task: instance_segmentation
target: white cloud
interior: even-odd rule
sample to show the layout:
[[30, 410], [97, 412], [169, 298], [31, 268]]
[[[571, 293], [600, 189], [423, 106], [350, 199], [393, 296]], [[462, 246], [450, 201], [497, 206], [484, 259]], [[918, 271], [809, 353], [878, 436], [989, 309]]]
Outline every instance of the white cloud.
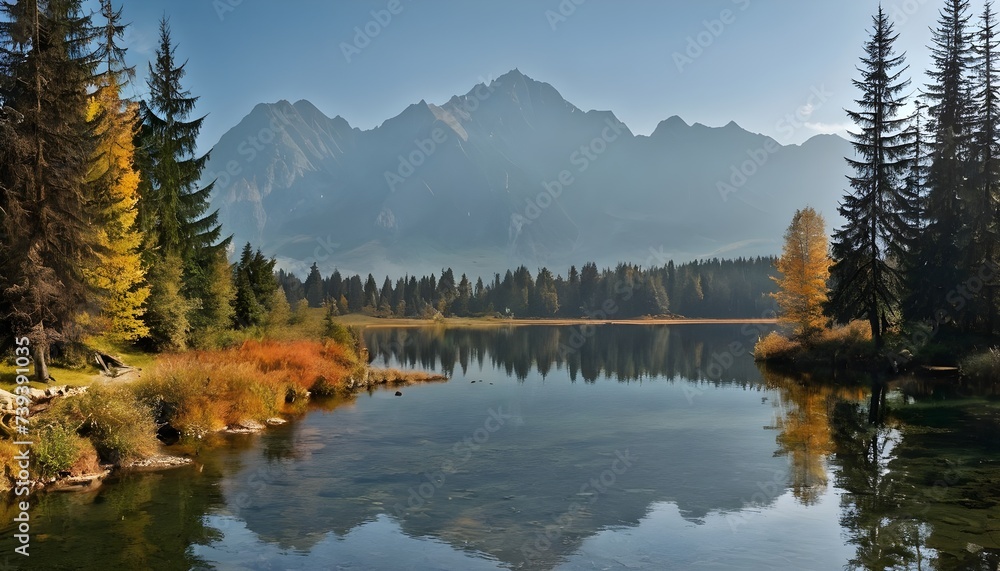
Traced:
[[832, 123], [820, 122], [805, 122], [803, 125], [808, 129], [817, 133], [829, 134], [833, 133], [838, 134], [845, 134], [856, 127], [853, 122]]

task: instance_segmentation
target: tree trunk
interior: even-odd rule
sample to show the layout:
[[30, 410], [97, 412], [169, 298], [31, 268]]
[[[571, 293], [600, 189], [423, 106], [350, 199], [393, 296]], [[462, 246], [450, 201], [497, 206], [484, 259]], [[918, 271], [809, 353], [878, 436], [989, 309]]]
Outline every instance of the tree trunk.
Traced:
[[48, 351], [48, 342], [40, 340], [33, 344], [34, 362], [36, 381], [43, 383], [48, 382], [50, 377], [47, 363]]
[[44, 383], [48, 381], [50, 377], [48, 369], [49, 343], [48, 336], [44, 324], [40, 323], [35, 326], [30, 334], [36, 380], [38, 382]]
[[882, 348], [882, 331], [880, 322], [878, 312], [873, 310], [869, 310], [869, 319], [872, 336], [875, 346], [875, 350], [878, 351]]

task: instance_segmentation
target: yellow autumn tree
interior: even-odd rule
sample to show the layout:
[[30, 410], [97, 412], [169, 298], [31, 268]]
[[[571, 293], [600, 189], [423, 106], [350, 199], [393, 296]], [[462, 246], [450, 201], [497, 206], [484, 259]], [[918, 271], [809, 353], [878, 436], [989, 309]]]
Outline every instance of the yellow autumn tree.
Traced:
[[812, 208], [808, 207], [796, 212], [785, 234], [783, 252], [777, 263], [778, 277], [773, 277], [780, 289], [772, 295], [779, 305], [779, 321], [793, 327], [795, 336], [803, 339], [824, 328], [826, 320], [823, 314], [823, 306], [827, 299], [829, 271], [832, 264], [828, 250], [828, 240], [823, 217]]
[[148, 334], [148, 329], [141, 319], [144, 313], [144, 305], [150, 293], [140, 255], [140, 247], [144, 239], [136, 224], [138, 197], [139, 175], [134, 165], [134, 137], [138, 119], [138, 104], [121, 100], [119, 84], [113, 74], [107, 74], [89, 101], [88, 118], [93, 124], [98, 143], [88, 179], [102, 208], [102, 222], [98, 237], [100, 248], [98, 264], [86, 272], [93, 288], [101, 293], [100, 321], [110, 340], [118, 342], [128, 342]]

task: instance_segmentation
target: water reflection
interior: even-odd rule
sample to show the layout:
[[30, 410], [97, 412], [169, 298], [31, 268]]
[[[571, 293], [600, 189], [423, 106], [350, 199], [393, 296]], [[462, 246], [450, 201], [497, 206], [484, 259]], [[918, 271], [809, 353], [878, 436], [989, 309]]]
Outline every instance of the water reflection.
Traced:
[[[218, 530], [205, 523], [204, 514], [224, 504], [217, 488], [205, 485], [210, 481], [218, 479], [218, 464], [205, 464], [201, 470], [191, 467], [163, 473], [132, 475], [112, 481], [96, 492], [52, 494], [33, 498], [30, 559], [12, 555], [14, 542], [9, 529], [5, 529], [0, 544], [3, 555], [0, 562], [5, 568], [55, 571], [117, 569], [177, 570], [207, 568], [205, 562], [192, 555], [189, 550], [190, 544], [212, 542], [220, 537]], [[14, 515], [13, 506], [8, 504], [0, 514], [4, 522], [10, 522]]]
[[555, 371], [566, 371], [571, 382], [581, 378], [590, 384], [602, 377], [625, 381], [656, 377], [700, 381], [750, 383], [759, 382], [760, 376], [749, 354], [758, 337], [772, 330], [773, 326], [765, 324], [728, 325], [620, 325], [588, 324], [562, 327], [540, 326], [515, 326], [453, 329], [443, 328], [367, 329], [364, 337], [372, 359], [378, 364], [398, 364], [407, 368], [436, 369], [448, 375], [467, 374], [470, 367], [498, 369], [522, 381], [534, 370], [545, 378]]
[[774, 427], [779, 431], [776, 440], [779, 447], [779, 453], [788, 457], [790, 462], [790, 486], [795, 497], [805, 505], [813, 505], [828, 488], [828, 456], [834, 452], [835, 446], [831, 416], [838, 403], [858, 403], [865, 398], [865, 389], [859, 386], [846, 386], [825, 384], [807, 376], [786, 374], [761, 366], [767, 388], [778, 391], [779, 398], [776, 404], [778, 411]]
[[[831, 453], [835, 485], [842, 489], [840, 521], [855, 552], [846, 568], [869, 570], [898, 569], [974, 570], [995, 571], [1000, 565], [1000, 418], [996, 387], [975, 385], [952, 379], [903, 379], [888, 383], [875, 379], [867, 390], [819, 388], [813, 380], [787, 375], [783, 382], [786, 391], [799, 385], [799, 395], [792, 398], [801, 409], [778, 442], [796, 443], [801, 460], [792, 455], [797, 481], [802, 475], [805, 486], [793, 484], [793, 490], [825, 484], [811, 452]], [[765, 371], [765, 378], [771, 383], [776, 375]]]
[[[33, 565], [40, 569], [315, 569], [595, 569], [991, 569], [1000, 563], [1000, 396], [995, 388], [912, 379], [890, 384], [873, 400], [869, 384], [835, 385], [824, 380], [757, 368], [747, 353], [756, 331], [738, 326], [597, 326], [585, 334], [571, 328], [538, 327], [472, 330], [379, 330], [368, 333], [367, 344], [377, 362], [449, 371], [450, 383], [402, 388], [402, 398], [386, 390], [320, 403], [305, 417], [257, 436], [234, 438], [224, 447], [201, 451], [197, 466], [169, 472], [129, 476], [92, 494], [41, 496], [35, 508]], [[4, 553], [12, 550], [9, 524], [0, 540]]]

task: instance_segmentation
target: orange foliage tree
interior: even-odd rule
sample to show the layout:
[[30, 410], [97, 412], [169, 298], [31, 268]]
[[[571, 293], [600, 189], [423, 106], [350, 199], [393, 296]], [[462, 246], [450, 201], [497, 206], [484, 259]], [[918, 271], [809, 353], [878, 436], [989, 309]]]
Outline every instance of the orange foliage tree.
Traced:
[[807, 337], [822, 329], [826, 320], [823, 314], [823, 306], [827, 299], [829, 271], [832, 264], [828, 250], [828, 241], [823, 217], [812, 208], [808, 207], [796, 212], [785, 234], [783, 252], [776, 265], [781, 275], [773, 278], [781, 289], [772, 295], [776, 300], [780, 308], [779, 321], [794, 327], [794, 334], [799, 337]]

